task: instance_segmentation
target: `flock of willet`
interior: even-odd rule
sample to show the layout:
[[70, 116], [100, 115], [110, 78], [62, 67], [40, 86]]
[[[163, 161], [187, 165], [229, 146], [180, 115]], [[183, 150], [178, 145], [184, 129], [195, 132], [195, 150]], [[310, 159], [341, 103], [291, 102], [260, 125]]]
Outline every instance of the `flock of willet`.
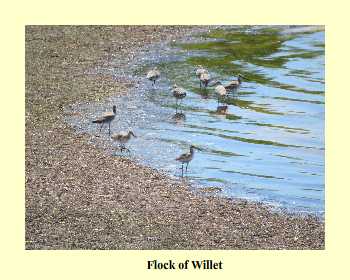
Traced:
[[[109, 125], [109, 135], [113, 141], [118, 142], [119, 146], [120, 152], [126, 151], [131, 152], [125, 145], [131, 138], [131, 136], [136, 137], [134, 133], [131, 130], [127, 131], [123, 131], [115, 133], [111, 136], [111, 122], [115, 119], [116, 113], [116, 107], [114, 104], [112, 112], [106, 112], [101, 116], [91, 122], [101, 124], [100, 129], [100, 133], [105, 123]], [[239, 74], [237, 80], [234, 80], [223, 86], [220, 81], [215, 81], [210, 85], [215, 87], [215, 92], [218, 99], [218, 107], [217, 111], [220, 113], [227, 113], [227, 106], [219, 106], [219, 105], [222, 100], [228, 93], [230, 91], [236, 90], [241, 85], [243, 76]], [[196, 71], [196, 75], [199, 80], [200, 88], [204, 87], [205, 90], [211, 81], [210, 75], [208, 70], [199, 65]], [[176, 158], [177, 161], [181, 162], [182, 177], [184, 170], [184, 164], [186, 164], [186, 173], [190, 162], [194, 156], [194, 149], [202, 150], [192, 145], [191, 144], [189, 153], [185, 153]], [[172, 93], [176, 100], [176, 115], [178, 114], [177, 112], [178, 106], [187, 95], [185, 89], [174, 84], [172, 88]], [[151, 81], [154, 88], [156, 82], [160, 77], [160, 71], [155, 67], [147, 73], [147, 79]]]

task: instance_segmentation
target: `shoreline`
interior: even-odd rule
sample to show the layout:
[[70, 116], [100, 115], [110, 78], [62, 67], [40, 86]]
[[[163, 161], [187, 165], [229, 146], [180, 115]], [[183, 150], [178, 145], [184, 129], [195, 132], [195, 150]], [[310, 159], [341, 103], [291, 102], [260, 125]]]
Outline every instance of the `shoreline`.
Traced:
[[141, 165], [124, 158], [117, 158], [105, 153], [90, 142], [88, 135], [76, 133], [64, 120], [66, 107], [77, 102], [101, 101], [115, 94], [127, 94], [131, 84], [127, 79], [116, 80], [110, 75], [86, 75], [87, 70], [100, 66], [117, 67], [112, 64], [118, 59], [120, 69], [150, 44], [180, 38], [191, 32], [191, 26], [82, 26], [78, 27], [26, 26], [26, 221], [26, 249], [324, 249], [324, 223], [314, 216], [300, 217], [296, 215], [274, 212], [261, 203], [203, 195], [191, 191], [189, 187], [153, 169]]

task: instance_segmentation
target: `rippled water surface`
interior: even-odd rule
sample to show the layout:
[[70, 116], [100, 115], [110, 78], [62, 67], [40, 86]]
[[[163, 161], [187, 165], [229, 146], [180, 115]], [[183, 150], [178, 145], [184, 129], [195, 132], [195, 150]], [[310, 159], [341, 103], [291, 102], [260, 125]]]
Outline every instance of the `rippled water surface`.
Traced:
[[[103, 104], [90, 104], [79, 107], [89, 117], [84, 120], [76, 118], [69, 121], [93, 134], [98, 132], [97, 126], [90, 123], [92, 117], [110, 108], [114, 103], [117, 107], [117, 116], [112, 125], [113, 132], [131, 128], [138, 137], [129, 142], [131, 157], [145, 164], [177, 176], [181, 176], [180, 166], [174, 159], [180, 154], [187, 151], [192, 143], [203, 151], [197, 151], [185, 177], [196, 185], [221, 187], [220, 195], [263, 201], [294, 211], [323, 214], [324, 208], [324, 31], [314, 31], [294, 33], [285, 28], [244, 27], [240, 28], [218, 28], [187, 41], [157, 46], [136, 59], [127, 70], [129, 77], [138, 83], [130, 95], [112, 99]], [[226, 83], [240, 73], [247, 77], [238, 91], [230, 94], [223, 102], [228, 106], [228, 113], [217, 114], [217, 101], [213, 87], [201, 90], [194, 70], [199, 63], [209, 70], [213, 79]], [[178, 110], [184, 114], [184, 119], [175, 119], [175, 101], [169, 88], [174, 83], [186, 89], [187, 96]], [[146, 71], [156, 65], [163, 74], [155, 88], [144, 78]], [[121, 69], [106, 69], [116, 76], [121, 74]]]

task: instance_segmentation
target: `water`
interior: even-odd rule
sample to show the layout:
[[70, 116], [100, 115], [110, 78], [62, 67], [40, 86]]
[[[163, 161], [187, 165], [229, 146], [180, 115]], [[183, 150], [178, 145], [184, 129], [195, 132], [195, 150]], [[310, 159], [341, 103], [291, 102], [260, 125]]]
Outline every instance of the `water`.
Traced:
[[[138, 137], [127, 145], [132, 151], [130, 157], [142, 163], [176, 176], [181, 176], [180, 164], [174, 160], [180, 154], [188, 151], [191, 144], [201, 148], [189, 166], [185, 179], [200, 187], [218, 187], [222, 190], [219, 195], [262, 201], [292, 211], [320, 214], [324, 214], [324, 31], [292, 32], [286, 27], [274, 28], [245, 27], [237, 28], [214, 29], [204, 35], [168, 45], [163, 44], [155, 47], [135, 60], [127, 71], [129, 77], [138, 83], [130, 95], [112, 99], [106, 104], [79, 105], [79, 109], [90, 119], [115, 104], [117, 108], [117, 117], [112, 126], [113, 132], [131, 128]], [[239, 73], [247, 77], [238, 91], [230, 95], [225, 101], [229, 112], [225, 115], [217, 114], [217, 99], [212, 88], [201, 90], [194, 70], [199, 63], [208, 69], [215, 80], [227, 82]], [[175, 101], [169, 88], [175, 83], [186, 89], [187, 93], [180, 110], [184, 115], [185, 119], [175, 119]], [[161, 70], [162, 78], [155, 88], [144, 77], [147, 70], [155, 65]], [[69, 121], [89, 133], [96, 133], [98, 127], [77, 117]], [[103, 69], [117, 76], [121, 73], [116, 69]]]

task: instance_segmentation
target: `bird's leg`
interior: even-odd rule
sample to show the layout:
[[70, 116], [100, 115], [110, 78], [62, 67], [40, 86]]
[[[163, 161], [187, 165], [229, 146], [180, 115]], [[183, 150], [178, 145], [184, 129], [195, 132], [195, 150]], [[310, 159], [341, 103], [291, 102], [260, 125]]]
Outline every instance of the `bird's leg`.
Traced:
[[200, 80], [200, 89], [202, 86], [202, 84]]
[[185, 163], [182, 163], [182, 168], [181, 166], [182, 174], [182, 178], [183, 176], [183, 164]]
[[187, 171], [187, 167], [188, 169], [189, 162], [187, 162], [186, 169], [186, 173]]
[[104, 123], [103, 121], [100, 127], [100, 133], [103, 127]]
[[111, 133], [110, 128], [111, 122], [109, 122], [109, 137]]

